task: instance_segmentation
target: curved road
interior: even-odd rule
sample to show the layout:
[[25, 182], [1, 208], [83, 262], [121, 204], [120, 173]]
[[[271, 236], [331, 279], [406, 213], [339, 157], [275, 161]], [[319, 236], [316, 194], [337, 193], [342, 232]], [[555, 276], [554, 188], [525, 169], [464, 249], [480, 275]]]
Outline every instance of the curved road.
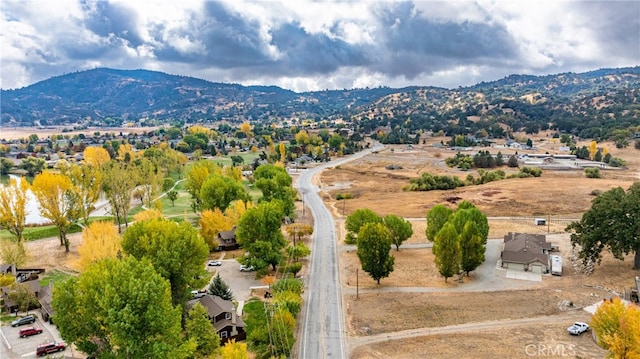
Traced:
[[[307, 283], [304, 317], [302, 332], [299, 339], [298, 358], [346, 358], [345, 345], [344, 314], [342, 308], [342, 299], [340, 285], [337, 250], [337, 241], [333, 217], [318, 194], [319, 188], [312, 183], [313, 177], [328, 167], [333, 167], [364, 156], [370, 153], [372, 149], [367, 149], [351, 156], [326, 163], [306, 171], [298, 178], [297, 185], [305, 205], [311, 210], [314, 220], [313, 244], [311, 250], [311, 265]], [[375, 144], [373, 149], [382, 148], [380, 144]]]

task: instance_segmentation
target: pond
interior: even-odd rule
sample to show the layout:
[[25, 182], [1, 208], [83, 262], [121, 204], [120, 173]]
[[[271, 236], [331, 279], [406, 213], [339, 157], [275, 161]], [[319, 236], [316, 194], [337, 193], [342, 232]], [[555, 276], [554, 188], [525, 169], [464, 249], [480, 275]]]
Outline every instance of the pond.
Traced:
[[[25, 224], [30, 225], [37, 225], [46, 224], [50, 222], [49, 220], [43, 217], [40, 211], [38, 201], [32, 191], [28, 189], [27, 194], [26, 213], [26, 217]], [[20, 183], [20, 177], [13, 175], [9, 175], [9, 177], [14, 179]], [[4, 184], [1, 185], [4, 186]]]

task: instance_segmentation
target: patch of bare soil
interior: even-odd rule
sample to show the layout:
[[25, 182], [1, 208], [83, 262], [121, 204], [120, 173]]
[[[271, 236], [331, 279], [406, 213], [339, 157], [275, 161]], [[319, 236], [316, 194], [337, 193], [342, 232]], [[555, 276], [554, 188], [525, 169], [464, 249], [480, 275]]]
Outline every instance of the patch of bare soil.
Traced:
[[70, 251], [66, 253], [65, 247], [60, 245], [60, 240], [57, 238], [50, 238], [24, 242], [24, 244], [28, 257], [27, 263], [25, 263], [25, 268], [43, 268], [47, 271], [55, 269], [71, 273], [75, 271], [73, 263], [79, 256], [78, 248], [82, 241], [81, 233], [74, 233], [67, 236], [70, 242]]
[[[606, 352], [597, 346], [591, 335], [587, 334], [577, 337], [569, 336], [566, 331], [567, 323], [550, 321], [543, 323], [527, 324], [513, 327], [494, 329], [484, 329], [473, 332], [441, 335], [435, 335], [401, 339], [390, 342], [383, 342], [357, 348], [351, 355], [351, 359], [372, 359], [395, 358], [413, 359], [432, 358], [518, 358], [535, 357], [556, 358], [560, 357], [583, 358], [602, 358], [606, 356]], [[585, 318], [576, 317], [583, 321]]]

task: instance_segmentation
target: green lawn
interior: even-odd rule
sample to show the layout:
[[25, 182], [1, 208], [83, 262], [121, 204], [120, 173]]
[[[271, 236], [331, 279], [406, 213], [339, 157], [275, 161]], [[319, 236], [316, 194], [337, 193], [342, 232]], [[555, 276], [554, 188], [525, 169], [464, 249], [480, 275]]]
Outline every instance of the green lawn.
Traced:
[[64, 281], [68, 278], [72, 276], [72, 275], [57, 270], [53, 270], [49, 272], [46, 272], [42, 275], [41, 275], [39, 279], [39, 283], [41, 286], [45, 286], [49, 284], [50, 280], [53, 281], [54, 286], [59, 283]]

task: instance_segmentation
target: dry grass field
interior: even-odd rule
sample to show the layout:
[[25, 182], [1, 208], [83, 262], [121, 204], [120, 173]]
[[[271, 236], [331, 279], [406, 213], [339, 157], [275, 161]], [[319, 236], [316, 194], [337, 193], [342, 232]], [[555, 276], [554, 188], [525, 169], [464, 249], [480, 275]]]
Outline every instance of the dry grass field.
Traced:
[[[509, 290], [487, 288], [485, 292], [478, 287], [473, 273], [461, 283], [451, 278], [448, 283], [438, 274], [430, 248], [392, 250], [395, 260], [395, 271], [379, 285], [360, 270], [355, 250], [340, 250], [340, 262], [350, 358], [464, 358], [528, 357], [535, 345], [535, 356], [601, 358], [607, 354], [598, 347], [590, 336], [572, 337], [566, 333], [566, 327], [576, 320], [589, 321], [589, 314], [581, 308], [610, 297], [634, 285], [633, 279], [640, 271], [631, 270], [631, 257], [621, 262], [606, 254], [602, 263], [591, 276], [575, 273], [569, 260], [570, 242], [563, 229], [590, 207], [595, 191], [604, 191], [619, 186], [625, 189], [640, 178], [640, 151], [630, 148], [619, 150], [610, 143], [598, 144], [607, 148], [613, 155], [627, 160], [628, 169], [602, 171], [601, 179], [587, 179], [582, 171], [544, 171], [540, 178], [510, 179], [477, 186], [463, 187], [452, 191], [406, 192], [402, 188], [423, 172], [464, 176], [474, 172], [447, 168], [443, 160], [456, 153], [431, 146], [441, 140], [436, 138], [408, 150], [403, 146], [387, 146], [379, 152], [323, 172], [318, 181], [325, 202], [336, 218], [338, 236], [344, 237], [344, 218], [358, 208], [369, 208], [381, 215], [394, 214], [410, 219], [415, 233], [406, 243], [413, 244], [427, 243], [424, 219], [427, 211], [436, 204], [444, 204], [453, 208], [462, 200], [469, 200], [488, 216], [506, 218], [490, 218], [490, 238], [502, 238], [507, 232], [549, 233], [552, 241], [561, 244], [566, 273], [560, 277], [543, 276], [541, 282], [518, 280], [504, 281]], [[558, 153], [559, 144], [543, 138], [536, 140], [540, 147], [537, 153]], [[549, 218], [549, 226], [535, 226], [532, 220], [538, 217]], [[469, 326], [442, 334], [438, 328], [458, 325]], [[348, 194], [354, 197], [345, 201], [335, 201], [337, 194]], [[435, 332], [406, 334], [407, 330], [422, 331], [421, 327]], [[479, 323], [498, 321], [497, 326], [485, 328]], [[397, 164], [402, 169], [388, 170], [384, 167]], [[502, 149], [503, 155], [508, 156], [514, 151]], [[570, 302], [574, 305], [569, 308], [560, 304]], [[360, 293], [356, 299], [356, 280]], [[529, 318], [532, 323], [518, 323]]]
[[119, 134], [120, 132], [127, 133], [134, 133], [138, 134], [155, 130], [157, 127], [138, 128], [118, 127], [112, 127], [90, 128], [83, 130], [75, 130], [67, 132], [61, 132], [66, 128], [62, 126], [54, 128], [46, 127], [48, 128], [24, 127], [0, 127], [0, 139], [12, 140], [13, 139], [27, 138], [32, 134], [37, 134], [39, 138], [43, 139], [55, 134], [59, 134], [72, 136], [78, 134], [91, 135], [92, 137], [95, 131], [99, 132], [103, 134], [108, 133], [112, 133]]

